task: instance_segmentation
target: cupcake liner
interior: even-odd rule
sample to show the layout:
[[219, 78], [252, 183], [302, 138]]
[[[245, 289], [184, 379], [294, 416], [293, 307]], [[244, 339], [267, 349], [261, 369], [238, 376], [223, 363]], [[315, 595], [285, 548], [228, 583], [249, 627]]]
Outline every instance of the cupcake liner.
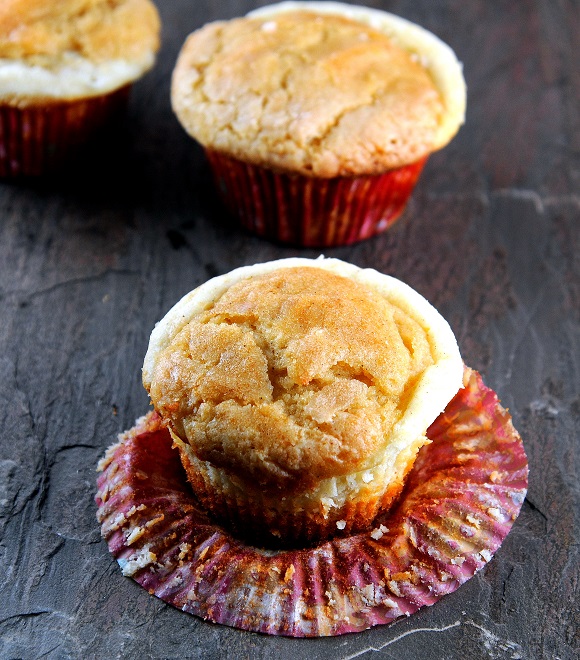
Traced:
[[450, 593], [487, 564], [506, 537], [523, 504], [527, 487], [528, 465], [522, 441], [494, 392], [484, 385], [479, 374], [466, 368], [465, 385], [427, 432], [432, 442], [421, 449], [397, 508], [376, 519], [372, 530], [325, 542], [313, 548], [273, 551], [244, 544], [209, 519], [192, 494], [169, 434], [154, 412], [144, 417], [109, 450], [99, 465], [97, 503], [101, 532], [124, 574], [133, 577], [140, 585], [169, 604], [213, 622], [264, 633], [301, 637], [329, 636], [359, 631], [408, 615]]
[[89, 98], [70, 101], [52, 101], [20, 107], [0, 103], [0, 177], [34, 176], [52, 172], [89, 140], [92, 135], [125, 106], [129, 96], [130, 84], [107, 94]]
[[234, 159], [212, 150], [206, 150], [218, 191], [231, 214], [238, 219], [243, 227], [253, 233], [272, 240], [304, 247], [330, 247], [351, 244], [385, 231], [402, 213], [427, 159], [426, 157], [414, 163], [375, 176], [343, 177], [326, 179], [281, 173]]

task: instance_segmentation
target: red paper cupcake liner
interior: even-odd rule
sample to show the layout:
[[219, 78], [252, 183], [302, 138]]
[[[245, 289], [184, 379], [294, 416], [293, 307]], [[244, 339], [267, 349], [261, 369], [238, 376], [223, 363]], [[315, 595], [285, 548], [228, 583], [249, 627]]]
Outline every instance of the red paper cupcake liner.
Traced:
[[0, 104], [0, 177], [35, 176], [52, 172], [59, 167], [92, 137], [94, 133], [125, 107], [129, 96], [130, 84], [110, 93], [90, 98], [70, 101], [54, 101], [22, 107], [16, 107], [9, 104]]
[[133, 577], [141, 586], [171, 605], [214, 622], [262, 633], [300, 637], [327, 636], [359, 631], [406, 616], [452, 592], [488, 563], [507, 535], [522, 506], [527, 489], [528, 465], [522, 441], [494, 392], [485, 386], [477, 373], [466, 368], [465, 385], [427, 432], [433, 443], [422, 448], [397, 507], [377, 519], [372, 530], [323, 543], [314, 548], [279, 551], [265, 550], [244, 544], [210, 520], [194, 498], [169, 435], [154, 412], [144, 417], [102, 459], [96, 499], [102, 534], [125, 575]]
[[330, 247], [351, 244], [385, 231], [402, 213], [427, 159], [426, 157], [412, 164], [389, 171], [381, 175], [350, 178], [344, 177], [326, 179], [281, 173], [230, 158], [209, 149], [206, 153], [219, 192], [230, 213], [239, 219], [242, 226], [251, 232], [268, 239], [303, 247]]

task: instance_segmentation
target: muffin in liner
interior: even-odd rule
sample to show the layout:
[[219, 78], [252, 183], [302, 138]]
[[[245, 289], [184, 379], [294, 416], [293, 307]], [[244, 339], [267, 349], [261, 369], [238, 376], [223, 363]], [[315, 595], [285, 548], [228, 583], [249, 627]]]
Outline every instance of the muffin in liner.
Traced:
[[246, 229], [264, 237], [301, 246], [320, 247], [349, 244], [385, 230], [403, 210], [428, 156], [451, 140], [465, 117], [465, 85], [460, 65], [451, 49], [428, 31], [401, 18], [378, 10], [332, 2], [284, 2], [251, 12], [246, 18], [210, 24], [189, 36], [176, 63], [172, 84], [172, 106], [185, 130], [204, 147], [218, 187], [226, 205]]
[[264, 633], [297, 637], [317, 637], [356, 632], [409, 615], [458, 588], [491, 560], [519, 514], [527, 489], [528, 465], [522, 441], [494, 392], [484, 385], [479, 374], [465, 367], [463, 387], [427, 432], [432, 442], [421, 448], [398, 507], [378, 519], [370, 531], [334, 539], [309, 549], [268, 551], [243, 543], [207, 517], [187, 483], [169, 433], [155, 413], [150, 413], [108, 450], [99, 465], [97, 503], [102, 535], [124, 574], [167, 603], [213, 622]]
[[113, 4], [100, 0], [86, 0], [81, 8], [77, 0], [63, 0], [57, 3], [48, 3], [37, 0], [6, 0], [0, 8], [0, 176], [7, 177], [38, 175], [55, 171], [125, 108], [132, 83], [152, 67], [159, 44], [159, 18], [154, 5], [148, 0], [122, 0]]
[[389, 508], [400, 493], [420, 447], [428, 442], [425, 432], [462, 385], [462, 362], [457, 343], [447, 322], [424, 298], [400, 280], [335, 259], [292, 258], [240, 268], [206, 282], [179, 301], [154, 328], [144, 362], [143, 381], [155, 408], [169, 428], [197, 498], [217, 519], [245, 538], [283, 547], [320, 541], [339, 532], [346, 534], [367, 529], [379, 513]]

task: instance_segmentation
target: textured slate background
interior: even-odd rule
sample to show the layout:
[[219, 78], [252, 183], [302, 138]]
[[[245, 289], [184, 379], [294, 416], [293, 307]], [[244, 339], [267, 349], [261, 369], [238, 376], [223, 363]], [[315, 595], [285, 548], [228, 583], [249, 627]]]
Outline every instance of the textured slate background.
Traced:
[[509, 538], [485, 570], [440, 603], [396, 624], [341, 638], [312, 640], [276, 639], [212, 625], [170, 608], [121, 575], [100, 537], [93, 504], [96, 462], [116, 435], [147, 410], [148, 401], [140, 383], [140, 366], [152, 326], [179, 297], [209, 277], [241, 265], [297, 254], [316, 256], [317, 252], [279, 247], [246, 235], [228, 223], [214, 196], [200, 150], [185, 136], [170, 110], [167, 85], [177, 52], [187, 33], [212, 19], [234, 17], [264, 2], [172, 0], [160, 3], [164, 43], [157, 67], [135, 87], [128, 115], [122, 129], [58, 180], [0, 184], [0, 658], [256, 658], [331, 659], [574, 658], [578, 653], [578, 445], [580, 409], [580, 286], [578, 65], [579, 4], [574, 0], [441, 0], [368, 2], [421, 23], [452, 45], [464, 63], [469, 90], [468, 121], [452, 144], [430, 160], [404, 218], [386, 234], [353, 247], [329, 250], [325, 253], [398, 276], [417, 288], [450, 320], [467, 363], [480, 370], [511, 411], [525, 443], [531, 468], [529, 496]]

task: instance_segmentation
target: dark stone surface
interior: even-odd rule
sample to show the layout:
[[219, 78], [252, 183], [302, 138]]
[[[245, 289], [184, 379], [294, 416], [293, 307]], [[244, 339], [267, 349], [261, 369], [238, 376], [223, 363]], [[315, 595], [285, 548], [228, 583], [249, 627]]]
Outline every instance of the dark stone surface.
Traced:
[[0, 658], [289, 658], [311, 660], [331, 658], [574, 658], [578, 656], [578, 590], [579, 500], [577, 447], [580, 423], [580, 254], [578, 157], [580, 144], [578, 42], [580, 14], [576, 0], [370, 2], [428, 27], [452, 45], [464, 63], [469, 90], [468, 121], [452, 144], [431, 158], [404, 217], [389, 233], [349, 248], [326, 250], [326, 254], [391, 273], [416, 287], [451, 321], [467, 364], [478, 369], [510, 409], [525, 443], [531, 467], [529, 496], [510, 535], [489, 566], [459, 590], [407, 620], [343, 638], [301, 640], [273, 638], [211, 625], [167, 606], [121, 575], [99, 534], [94, 505], [95, 464], [116, 435], [147, 410], [148, 401], [140, 383], [140, 367], [152, 326], [179, 297], [211, 276], [245, 264], [299, 254], [316, 257], [317, 251], [280, 247], [246, 235], [227, 222], [215, 198], [200, 150], [187, 138], [172, 115], [168, 98], [169, 76], [185, 34], [209, 20], [233, 17], [261, 4], [238, 0], [218, 3], [175, 0], [161, 3], [164, 43], [157, 67], [135, 86], [127, 119], [118, 131], [60, 178], [0, 185]]

